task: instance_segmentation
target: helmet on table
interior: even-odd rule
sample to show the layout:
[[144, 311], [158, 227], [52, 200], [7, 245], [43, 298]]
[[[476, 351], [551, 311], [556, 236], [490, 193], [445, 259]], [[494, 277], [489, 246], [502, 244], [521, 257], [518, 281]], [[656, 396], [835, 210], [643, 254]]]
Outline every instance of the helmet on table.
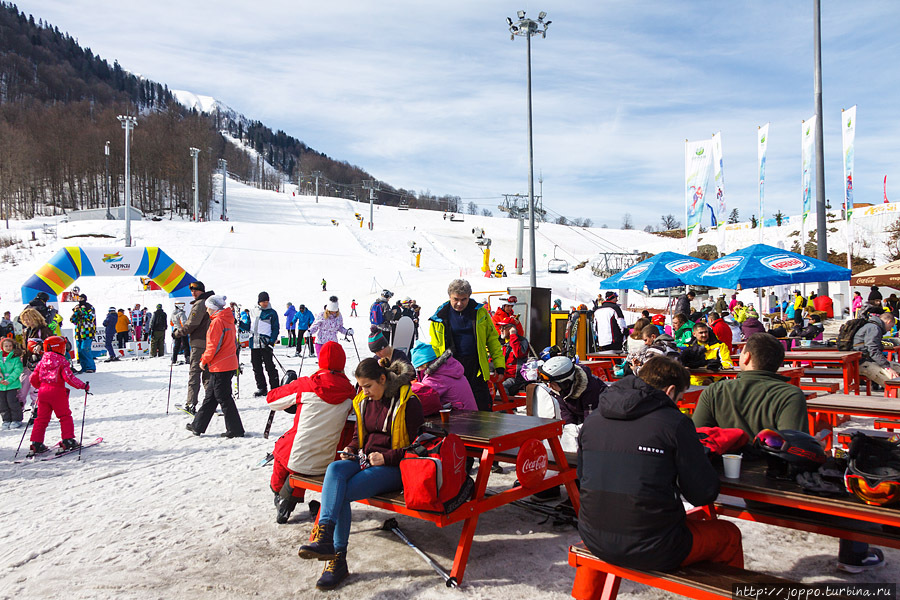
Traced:
[[768, 462], [767, 477], [779, 479], [794, 479], [798, 473], [816, 471], [825, 462], [827, 457], [821, 444], [812, 436], [807, 433], [793, 430], [785, 430], [777, 431], [769, 429], [764, 429], [758, 433], [752, 444], [765, 454]]

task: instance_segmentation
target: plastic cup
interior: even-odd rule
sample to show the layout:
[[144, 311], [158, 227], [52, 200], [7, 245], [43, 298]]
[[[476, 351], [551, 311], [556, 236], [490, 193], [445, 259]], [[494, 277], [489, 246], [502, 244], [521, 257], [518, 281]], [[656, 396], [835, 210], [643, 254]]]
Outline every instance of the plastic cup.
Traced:
[[438, 412], [440, 413], [441, 424], [445, 424], [449, 423], [450, 419], [450, 409], [442, 409]]
[[724, 474], [727, 479], [739, 479], [742, 456], [734, 454], [725, 454], [723, 456]]

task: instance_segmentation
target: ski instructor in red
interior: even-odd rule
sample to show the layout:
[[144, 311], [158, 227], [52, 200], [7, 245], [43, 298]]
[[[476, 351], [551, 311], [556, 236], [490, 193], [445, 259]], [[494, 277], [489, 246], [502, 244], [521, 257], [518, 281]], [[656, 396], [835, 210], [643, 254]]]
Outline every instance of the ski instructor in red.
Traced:
[[79, 446], [74, 436], [74, 423], [68, 401], [69, 393], [66, 383], [78, 389], [89, 390], [89, 384], [81, 381], [73, 374], [68, 361], [64, 356], [67, 344], [61, 336], [51, 336], [44, 341], [44, 351], [43, 356], [30, 377], [31, 387], [38, 388], [37, 413], [30, 439], [31, 443], [29, 457], [48, 451], [43, 439], [51, 417], [51, 412], [55, 413], [60, 422], [63, 450], [71, 450]]

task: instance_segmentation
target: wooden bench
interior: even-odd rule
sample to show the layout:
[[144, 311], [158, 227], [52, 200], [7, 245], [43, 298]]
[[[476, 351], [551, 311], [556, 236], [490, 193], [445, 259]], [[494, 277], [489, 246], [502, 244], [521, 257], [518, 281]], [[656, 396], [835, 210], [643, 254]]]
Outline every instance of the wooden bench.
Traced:
[[811, 383], [801, 383], [800, 388], [805, 391], [820, 391], [832, 394], [834, 393], [838, 393], [840, 389], [840, 383], [820, 383], [815, 381]]
[[[690, 598], [731, 600], [735, 598], [750, 597], [734, 593], [734, 586], [742, 584], [775, 585], [798, 585], [797, 582], [761, 573], [717, 563], [704, 562], [680, 568], [672, 572], [646, 571], [621, 567], [608, 563], [593, 556], [582, 544], [570, 546], [568, 556], [569, 564], [576, 568], [576, 582], [573, 588], [573, 597], [579, 600], [614, 600], [617, 596], [621, 579], [625, 579]], [[581, 583], [594, 575], [589, 571], [595, 571], [605, 575], [602, 591], [593, 596], [577, 594]]]
[[900, 429], [900, 421], [896, 420], [888, 419], [875, 419], [874, 424], [874, 428], [877, 430], [884, 429], [889, 432], [892, 432], [896, 429]]

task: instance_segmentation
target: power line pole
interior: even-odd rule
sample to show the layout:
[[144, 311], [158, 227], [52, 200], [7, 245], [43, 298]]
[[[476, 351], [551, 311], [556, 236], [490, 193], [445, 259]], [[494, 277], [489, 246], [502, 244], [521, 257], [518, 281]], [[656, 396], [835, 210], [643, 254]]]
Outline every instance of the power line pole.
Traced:
[[227, 161], [224, 159], [219, 159], [218, 163], [220, 168], [222, 172], [222, 214], [223, 220], [227, 220], [226, 188], [227, 176]]
[[370, 209], [370, 215], [368, 228], [372, 230], [374, 226], [373, 224], [374, 210], [374, 198], [375, 192], [380, 190], [380, 186], [376, 180], [367, 180], [363, 182], [364, 189], [369, 189]]
[[[814, 8], [814, 99], [817, 118], [816, 123], [816, 211], [817, 233], [817, 256], [819, 260], [827, 261], [828, 256], [827, 243], [827, 232], [824, 163], [824, 154], [822, 92], [821, 33], [821, 0], [813, 0]], [[818, 295], [828, 295], [828, 283], [820, 282], [818, 288]], [[805, 240], [801, 240], [801, 250], [805, 244]], [[848, 258], [850, 254], [850, 249], [848, 245]]]
[[198, 170], [198, 157], [200, 150], [191, 146], [190, 151], [193, 161], [193, 189], [194, 211], [194, 221], [200, 222], [199, 205]]
[[121, 115], [117, 117], [125, 131], [125, 243], [126, 247], [131, 247], [131, 193], [130, 170], [130, 152], [131, 132], [137, 124], [136, 117], [127, 115]]
[[320, 202], [319, 201], [319, 179], [323, 174], [322, 172], [317, 170], [312, 173], [315, 178], [315, 189], [316, 203]]
[[521, 10], [517, 12], [518, 20], [515, 24], [511, 18], [507, 18], [508, 25], [512, 41], [517, 35], [526, 37], [527, 57], [527, 102], [528, 124], [529, 174], [529, 218], [530, 234], [529, 238], [530, 246], [529, 250], [530, 258], [530, 287], [536, 287], [536, 261], [534, 207], [533, 146], [532, 113], [531, 53], [531, 37], [540, 33], [544, 39], [551, 20], [544, 22], [546, 12], [540, 12], [537, 21], [525, 18], [525, 11]]

